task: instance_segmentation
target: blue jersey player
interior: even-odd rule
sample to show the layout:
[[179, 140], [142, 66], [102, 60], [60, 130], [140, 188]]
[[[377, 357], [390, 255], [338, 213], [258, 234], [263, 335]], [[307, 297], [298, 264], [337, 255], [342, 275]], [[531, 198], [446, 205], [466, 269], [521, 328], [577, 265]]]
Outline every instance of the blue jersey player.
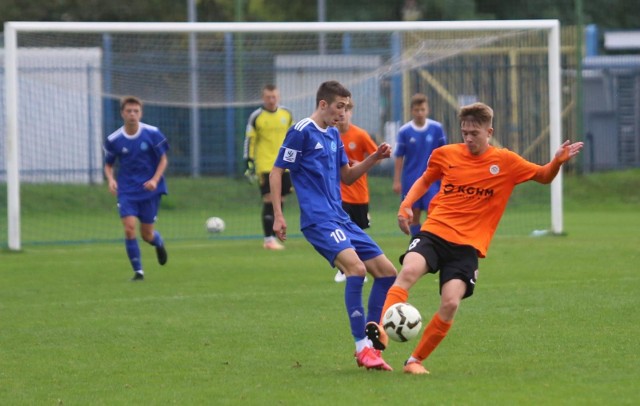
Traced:
[[[429, 113], [428, 99], [425, 95], [418, 93], [411, 98], [410, 105], [412, 120], [402, 126], [399, 130], [394, 151], [395, 160], [393, 189], [395, 193], [401, 194], [401, 201], [405, 198], [414, 182], [421, 177], [426, 169], [428, 160], [433, 150], [448, 143], [447, 137], [441, 123], [427, 118]], [[426, 212], [432, 198], [436, 195], [440, 188], [440, 181], [435, 181], [425, 194], [412, 205], [413, 217], [410, 226], [411, 235], [415, 235], [420, 231], [421, 221], [421, 212]]]
[[[317, 92], [315, 112], [309, 117], [298, 122], [288, 130], [270, 174], [271, 197], [274, 209], [274, 232], [281, 241], [285, 241], [287, 226], [281, 208], [281, 185], [283, 172], [288, 169], [299, 201], [301, 231], [309, 242], [331, 265], [343, 271], [346, 276], [344, 299], [352, 336], [355, 341], [357, 365], [369, 369], [391, 370], [390, 366], [383, 360], [379, 351], [373, 348], [370, 340], [366, 337], [365, 324], [369, 321], [378, 321], [387, 292], [395, 280], [397, 273], [396, 269], [374, 241], [352, 221], [342, 207], [340, 181], [350, 185], [380, 160], [390, 157], [390, 146], [385, 143], [379, 145], [376, 151], [359, 163], [350, 166], [336, 124], [344, 119], [346, 107], [352, 94], [338, 82], [330, 81], [322, 83]], [[363, 288], [366, 272], [373, 276], [374, 282], [370, 293], [366, 315], [363, 304]]]
[[[133, 281], [145, 280], [141, 259], [141, 254], [136, 235], [136, 220], [140, 221], [140, 233], [144, 241], [155, 247], [158, 262], [163, 266], [167, 261], [167, 254], [162, 237], [154, 227], [162, 194], [167, 194], [167, 189], [163, 175], [168, 164], [166, 152], [169, 148], [166, 137], [157, 128], [141, 122], [142, 114], [142, 103], [138, 98], [130, 96], [122, 99], [120, 109], [124, 124], [121, 128], [108, 136], [104, 145], [105, 157], [104, 172], [108, 182], [110, 192], [117, 197], [119, 212], [124, 229], [126, 251], [134, 273]], [[118, 160], [117, 181], [114, 177], [114, 163]]]

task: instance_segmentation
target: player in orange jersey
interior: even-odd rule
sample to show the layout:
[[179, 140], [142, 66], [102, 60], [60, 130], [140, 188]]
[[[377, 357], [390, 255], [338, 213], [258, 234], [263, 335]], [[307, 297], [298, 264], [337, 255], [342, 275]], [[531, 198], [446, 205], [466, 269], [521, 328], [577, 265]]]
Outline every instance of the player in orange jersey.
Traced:
[[[353, 165], [364, 160], [368, 156], [376, 152], [377, 148], [376, 144], [369, 134], [363, 129], [351, 123], [354, 105], [353, 98], [352, 97], [346, 107], [344, 120], [338, 123], [337, 126], [349, 161], [349, 165]], [[341, 182], [342, 207], [349, 216], [360, 228], [364, 230], [370, 227], [369, 204], [369, 190], [368, 188], [367, 173], [350, 185]], [[338, 270], [334, 277], [334, 282], [342, 282], [346, 281], [346, 277], [342, 271]], [[365, 276], [365, 283], [367, 279]]]
[[[461, 108], [459, 115], [463, 143], [446, 145], [434, 150], [425, 172], [414, 184], [401, 204], [398, 216], [398, 225], [408, 235], [412, 213], [411, 204], [421, 196], [433, 182], [440, 179], [442, 184], [440, 193], [433, 199], [429, 207], [429, 216], [400, 259], [402, 268], [394, 284], [388, 292], [382, 314], [393, 304], [407, 301], [410, 288], [426, 273], [439, 273], [440, 292], [441, 298], [440, 307], [426, 327], [420, 341], [405, 364], [404, 371], [411, 374], [429, 374], [422, 363], [446, 336], [462, 299], [472, 296], [478, 275], [478, 258], [485, 257], [488, 247], [515, 185], [531, 180], [545, 184], [550, 183], [558, 173], [562, 164], [577, 155], [583, 147], [583, 142], [571, 143], [567, 141], [562, 144], [551, 161], [543, 166], [532, 163], [511, 151], [491, 146], [493, 110], [484, 103], [475, 103]], [[377, 349], [385, 349], [389, 339], [379, 324], [371, 322], [367, 324], [367, 334]]]

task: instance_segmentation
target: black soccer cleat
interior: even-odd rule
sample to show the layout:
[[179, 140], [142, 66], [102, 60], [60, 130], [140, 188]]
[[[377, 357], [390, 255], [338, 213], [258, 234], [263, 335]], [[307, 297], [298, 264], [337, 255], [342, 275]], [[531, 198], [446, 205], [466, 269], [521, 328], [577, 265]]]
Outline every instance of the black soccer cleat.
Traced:
[[144, 279], [144, 274], [137, 272], [135, 272], [133, 277], [130, 280], [133, 282], [143, 281]]
[[155, 246], [158, 261], [160, 265], [165, 265], [168, 259], [167, 251], [166, 250], [164, 246], [164, 245], [160, 246]]
[[368, 322], [365, 327], [365, 332], [368, 339], [372, 342], [373, 346], [376, 350], [384, 351], [388, 344], [388, 336], [384, 328], [377, 323], [373, 322]]

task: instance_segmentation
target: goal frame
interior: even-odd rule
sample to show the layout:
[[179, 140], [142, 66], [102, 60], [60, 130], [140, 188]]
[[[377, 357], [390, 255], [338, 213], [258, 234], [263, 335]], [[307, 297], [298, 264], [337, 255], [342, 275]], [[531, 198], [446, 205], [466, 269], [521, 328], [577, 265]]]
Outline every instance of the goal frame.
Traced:
[[[28, 32], [87, 33], [121, 33], [128, 32], [151, 33], [203, 33], [212, 32], [233, 33], [314, 32], [321, 33], [366, 31], [375, 32], [440, 31], [484, 30], [488, 31], [527, 30], [536, 29], [548, 31], [549, 129], [550, 150], [553, 155], [561, 143], [562, 126], [561, 109], [561, 72], [560, 21], [554, 19], [540, 20], [463, 21], [359, 22], [298, 22], [266, 23], [143, 23], [89, 22], [4, 22], [5, 46], [4, 64], [5, 68], [5, 112], [6, 126], [5, 137], [6, 161], [8, 250], [21, 250], [20, 206], [19, 143], [18, 111], [19, 107], [18, 80], [18, 34]], [[563, 234], [562, 169], [551, 184], [551, 234]]]

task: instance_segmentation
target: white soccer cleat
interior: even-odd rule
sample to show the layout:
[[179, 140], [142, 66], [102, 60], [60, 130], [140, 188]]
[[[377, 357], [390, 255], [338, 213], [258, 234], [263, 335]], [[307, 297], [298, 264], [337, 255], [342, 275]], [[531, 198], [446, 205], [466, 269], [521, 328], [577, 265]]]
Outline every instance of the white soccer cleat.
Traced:
[[280, 243], [274, 238], [271, 238], [264, 241], [263, 247], [268, 250], [284, 250], [285, 246]]

